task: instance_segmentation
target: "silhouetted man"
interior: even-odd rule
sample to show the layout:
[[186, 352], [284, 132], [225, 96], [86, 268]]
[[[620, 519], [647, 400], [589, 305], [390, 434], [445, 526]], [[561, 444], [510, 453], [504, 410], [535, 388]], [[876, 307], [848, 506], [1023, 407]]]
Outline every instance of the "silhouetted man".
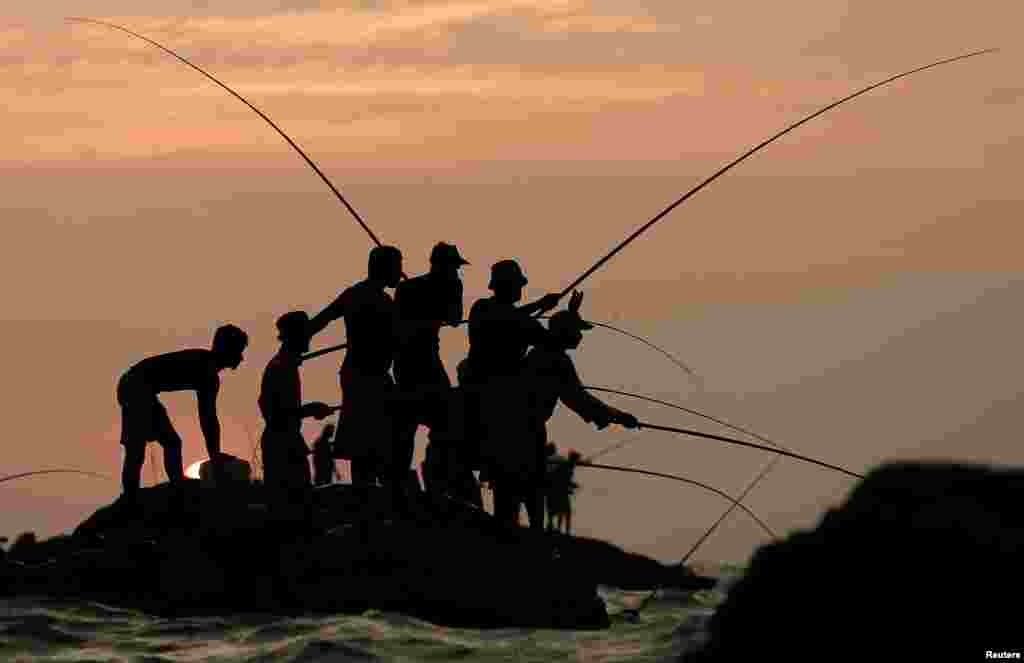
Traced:
[[593, 327], [580, 318], [578, 311], [582, 301], [582, 294], [574, 293], [568, 310], [555, 313], [549, 320], [548, 333], [529, 353], [523, 363], [518, 391], [510, 387], [499, 395], [492, 392], [486, 393], [483, 415], [487, 453], [494, 461], [492, 467], [495, 492], [495, 516], [501, 523], [514, 524], [517, 520], [520, 504], [525, 503], [532, 529], [543, 531], [546, 450], [547, 436], [546, 425], [560, 400], [586, 421], [595, 423], [600, 430], [615, 422], [632, 429], [638, 426], [637, 418], [604, 403], [585, 390], [567, 351], [577, 348], [582, 339], [582, 331]]
[[313, 446], [314, 486], [330, 485], [338, 475], [331, 443], [335, 428], [334, 424], [327, 424], [318, 437]]
[[446, 421], [451, 395], [451, 382], [441, 359], [439, 349], [439, 330], [444, 326], [457, 327], [463, 320], [463, 286], [458, 269], [468, 263], [453, 245], [441, 242], [431, 252], [429, 273], [401, 282], [396, 289], [395, 304], [399, 328], [399, 340], [394, 367], [395, 379], [404, 396], [405, 404], [402, 415], [396, 424], [396, 444], [400, 453], [411, 457], [418, 425], [423, 424], [430, 428], [432, 434], [428, 453], [433, 461], [425, 465], [425, 473], [435, 472], [435, 476], [425, 477], [428, 488], [438, 487], [443, 489], [451, 486], [455, 477], [444, 471], [437, 477], [435, 469], [449, 467], [460, 474], [471, 473], [470, 469], [456, 470], [457, 454], [451, 443], [436, 438]]
[[471, 308], [469, 318], [469, 354], [460, 367], [459, 384], [483, 384], [495, 378], [517, 374], [529, 347], [537, 344], [545, 338], [547, 332], [542, 324], [531, 315], [557, 307], [560, 295], [556, 293], [549, 294], [530, 304], [517, 306], [528, 280], [515, 260], [502, 260], [492, 266], [489, 288], [494, 292], [492, 297], [479, 299]]
[[261, 438], [264, 484], [268, 491], [271, 510], [281, 520], [305, 521], [309, 518], [311, 482], [308, 458], [309, 451], [301, 431], [302, 419], [309, 417], [322, 419], [330, 415], [332, 408], [321, 402], [302, 403], [299, 367], [302, 355], [309, 351], [310, 331], [308, 315], [302, 311], [292, 311], [281, 316], [276, 323], [282, 345], [264, 370], [258, 402], [266, 426]]
[[171, 484], [180, 486], [184, 478], [182, 458], [182, 440], [175, 430], [164, 407], [157, 397], [159, 393], [194, 389], [197, 395], [198, 415], [215, 481], [219, 482], [223, 476], [220, 460], [220, 428], [216, 405], [220, 384], [219, 372], [225, 368], [236, 369], [243, 359], [243, 353], [248, 344], [248, 335], [235, 325], [224, 325], [216, 330], [211, 349], [188, 349], [147, 358], [132, 366], [120, 379], [117, 389], [117, 400], [121, 407], [121, 444], [126, 448], [122, 477], [122, 501], [133, 503], [139, 491], [141, 470], [145, 460], [145, 444], [154, 439], [163, 447], [165, 471]]
[[528, 280], [516, 260], [500, 260], [492, 266], [489, 286], [494, 296], [477, 300], [470, 309], [468, 331], [470, 347], [468, 355], [458, 366], [458, 376], [464, 404], [464, 436], [467, 442], [467, 453], [474, 455], [473, 463], [481, 468], [481, 480], [487, 480], [490, 467], [479, 458], [477, 446], [483, 433], [480, 412], [481, 397], [485, 390], [504, 390], [510, 379], [518, 375], [528, 349], [546, 338], [547, 329], [532, 315], [556, 308], [560, 294], [549, 294], [530, 304], [517, 306]]
[[335, 456], [350, 459], [353, 484], [374, 484], [378, 477], [382, 477], [392, 484], [394, 496], [404, 498], [407, 473], [411, 463], [411, 450], [396, 450], [391, 418], [395, 397], [394, 381], [389, 373], [396, 349], [396, 319], [393, 300], [384, 289], [397, 287], [402, 275], [402, 254], [396, 247], [379, 246], [370, 251], [368, 265], [368, 277], [345, 290], [310, 322], [314, 335], [335, 319], [344, 318], [348, 347], [339, 375], [342, 395], [342, 410], [335, 443]]

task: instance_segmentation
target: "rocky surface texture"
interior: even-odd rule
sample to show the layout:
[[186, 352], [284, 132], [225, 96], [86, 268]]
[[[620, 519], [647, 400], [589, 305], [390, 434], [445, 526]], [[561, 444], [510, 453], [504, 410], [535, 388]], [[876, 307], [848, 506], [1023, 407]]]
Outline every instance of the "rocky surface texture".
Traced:
[[1024, 652], [1024, 635], [1018, 602], [1024, 586], [1020, 563], [1024, 552], [1024, 470], [961, 464], [887, 464], [873, 471], [855, 488], [843, 506], [829, 511], [814, 530], [801, 532], [757, 550], [746, 573], [712, 617], [707, 645], [681, 659], [687, 663], [753, 660], [822, 660], [852, 656], [854, 660], [957, 660], [986, 660], [987, 652]]

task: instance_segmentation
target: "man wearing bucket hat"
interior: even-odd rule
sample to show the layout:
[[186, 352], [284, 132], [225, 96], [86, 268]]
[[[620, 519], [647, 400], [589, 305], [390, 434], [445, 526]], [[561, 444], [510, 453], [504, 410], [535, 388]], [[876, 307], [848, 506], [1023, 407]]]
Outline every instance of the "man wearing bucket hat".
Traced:
[[560, 298], [559, 293], [551, 293], [530, 304], [516, 307], [522, 297], [523, 287], [529, 282], [516, 260], [506, 259], [492, 265], [489, 287], [494, 293], [492, 297], [480, 299], [472, 306], [469, 317], [469, 354], [460, 369], [460, 382], [483, 383], [495, 377], [517, 374], [529, 347], [538, 343], [547, 335], [542, 323], [530, 316], [538, 312], [545, 312], [556, 307]]
[[[557, 306], [560, 296], [556, 293], [549, 294], [530, 304], [517, 306], [522, 297], [524, 286], [529, 282], [517, 261], [506, 258], [493, 264], [488, 287], [494, 292], [492, 297], [478, 299], [470, 309], [468, 331], [470, 347], [468, 355], [458, 366], [458, 376], [464, 402], [464, 436], [471, 447], [475, 446], [483, 433], [480, 410], [485, 392], [497, 395], [509, 387], [509, 382], [518, 375], [527, 351], [546, 337], [548, 331], [532, 314], [551, 310]], [[487, 476], [488, 468], [475, 449], [466, 452], [475, 457], [471, 464], [482, 469], [481, 478]]]
[[[396, 420], [396, 452], [412, 461], [416, 429], [422, 424], [431, 429], [431, 441], [427, 453], [432, 462], [426, 465], [426, 473], [431, 474], [435, 469], [452, 466], [454, 449], [444, 438], [451, 396], [451, 382], [440, 356], [439, 331], [444, 326], [456, 327], [461, 324], [463, 315], [463, 285], [458, 270], [469, 263], [452, 244], [440, 242], [434, 246], [430, 256], [430, 272], [399, 283], [395, 294], [398, 340], [393, 372], [403, 397]], [[425, 476], [428, 489], [447, 486], [446, 477]]]
[[[582, 332], [593, 327], [579, 316], [582, 294], [574, 291], [568, 310], [559, 311], [550, 317], [547, 333], [529, 353], [524, 360], [518, 388], [505, 391], [502, 405], [493, 403], [494, 413], [484, 412], [485, 431], [484, 454], [492, 460], [495, 490], [495, 516], [500, 521], [511, 525], [516, 522], [521, 504], [526, 504], [531, 529], [543, 530], [547, 432], [546, 425], [560, 400], [588, 423], [593, 421], [600, 430], [612, 423], [635, 429], [639, 424], [634, 416], [606, 404], [584, 389], [568, 351], [577, 348], [582, 340]], [[497, 407], [507, 410], [505, 416], [498, 416]]]
[[309, 517], [309, 492], [311, 488], [310, 468], [307, 458], [309, 451], [301, 431], [302, 418], [313, 417], [320, 420], [330, 415], [332, 408], [321, 402], [302, 403], [299, 368], [302, 354], [309, 351], [310, 331], [308, 315], [302, 311], [292, 311], [279, 317], [276, 323], [281, 343], [279, 351], [269, 362], [263, 373], [258, 403], [266, 427], [261, 437], [261, 452], [265, 485], [269, 493], [271, 511], [281, 520], [301, 520]]

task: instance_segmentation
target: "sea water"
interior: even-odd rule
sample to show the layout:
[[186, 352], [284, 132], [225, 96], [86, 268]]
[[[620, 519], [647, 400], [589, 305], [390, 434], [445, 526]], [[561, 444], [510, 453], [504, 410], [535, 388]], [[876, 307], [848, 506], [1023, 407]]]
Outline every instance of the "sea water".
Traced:
[[600, 587], [612, 624], [607, 630], [591, 631], [510, 628], [477, 630], [442, 627], [397, 613], [370, 610], [360, 615], [316, 615], [283, 617], [265, 614], [241, 614], [213, 617], [164, 619], [110, 605], [43, 598], [17, 598], [0, 601], [0, 661], [98, 661], [151, 663], [178, 661], [305, 662], [326, 661], [559, 661], [614, 662], [672, 661], [684, 652], [700, 645], [706, 635], [707, 622], [741, 571], [735, 566], [724, 566], [711, 571], [721, 579], [714, 589], [698, 592], [630, 592]]

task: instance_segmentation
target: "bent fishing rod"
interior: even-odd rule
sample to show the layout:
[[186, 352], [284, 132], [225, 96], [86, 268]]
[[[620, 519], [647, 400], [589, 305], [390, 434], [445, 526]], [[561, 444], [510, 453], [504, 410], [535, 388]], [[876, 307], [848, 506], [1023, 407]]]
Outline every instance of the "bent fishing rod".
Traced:
[[[751, 431], [728, 423], [722, 420], [689, 408], [666, 401], [629, 392], [585, 385], [584, 388], [593, 391], [605, 392], [634, 398], [670, 407], [705, 418], [737, 431], [742, 432], [784, 451], [791, 451], [780, 444]], [[699, 548], [733, 512], [756, 486], [775, 466], [782, 456], [777, 454], [747, 486], [741, 495], [708, 529], [697, 541], [683, 559], [681, 563], [685, 564]], [[606, 447], [588, 459], [592, 461], [600, 456], [637, 441], [638, 438], [630, 438]]]
[[[689, 367], [670, 353], [646, 339], [621, 328], [605, 323], [590, 320], [586, 320], [589, 324], [616, 332], [638, 341], [655, 350], [667, 358], [686, 373], [690, 377], [699, 381], [700, 377]], [[332, 346], [308, 353], [302, 356], [302, 361], [347, 348], [349, 344], [346, 343]], [[469, 320], [462, 320], [459, 324], [464, 324]], [[546, 315], [541, 317], [546, 318], [551, 317]]]
[[572, 291], [619, 252], [680, 205], [736, 166], [765, 147], [811, 120], [846, 102], [891, 82], [931, 68], [984, 54], [996, 52], [998, 48], [989, 48], [937, 61], [893, 76], [865, 87], [831, 103], [792, 124], [740, 155], [684, 194], [631, 234], [563, 290], [559, 293], [562, 298]]
[[667, 401], [631, 392], [602, 387], [587, 385], [582, 385], [585, 390], [614, 394], [633, 398], [673, 408], [703, 418], [752, 437], [785, 451], [790, 451], [781, 444], [745, 428], [731, 424], [723, 420], [696, 410]]
[[688, 552], [682, 559], [680, 564], [684, 566], [700, 547], [716, 530], [738, 506], [743, 507], [742, 502], [762, 478], [770, 472], [778, 462], [782, 456], [777, 454], [761, 471], [755, 479], [747, 486], [739, 497], [733, 503], [694, 544]]
[[46, 469], [26, 472], [0, 477], [0, 483], [11, 481], [32, 476], [57, 473], [69, 473], [82, 475], [111, 480], [114, 480], [111, 476], [93, 472], [74, 469]]
[[839, 472], [858, 479], [864, 479], [864, 476], [841, 467], [798, 454], [770, 447], [694, 430], [658, 425], [645, 422], [639, 422], [638, 429], [655, 430], [709, 439], [769, 452], [810, 463]]
[[230, 87], [197, 65], [172, 50], [149, 38], [122, 26], [98, 20], [82, 17], [66, 17], [66, 21], [74, 23], [83, 23], [103, 26], [121, 31], [152, 45], [170, 55], [198, 72], [228, 92], [252, 110], [270, 125], [305, 161], [331, 190], [337, 198], [354, 218], [377, 246], [383, 245], [354, 208], [316, 164], [297, 143], [293, 140], [274, 122], [262, 111]]
[[638, 474], [649, 476], [669, 479], [697, 486], [721, 496], [748, 514], [773, 540], [779, 538], [756, 514], [736, 499], [722, 491], [704, 483], [677, 475], [636, 468], [632, 468], [612, 465], [592, 463], [587, 461], [577, 463], [575, 467], [591, 468]]

